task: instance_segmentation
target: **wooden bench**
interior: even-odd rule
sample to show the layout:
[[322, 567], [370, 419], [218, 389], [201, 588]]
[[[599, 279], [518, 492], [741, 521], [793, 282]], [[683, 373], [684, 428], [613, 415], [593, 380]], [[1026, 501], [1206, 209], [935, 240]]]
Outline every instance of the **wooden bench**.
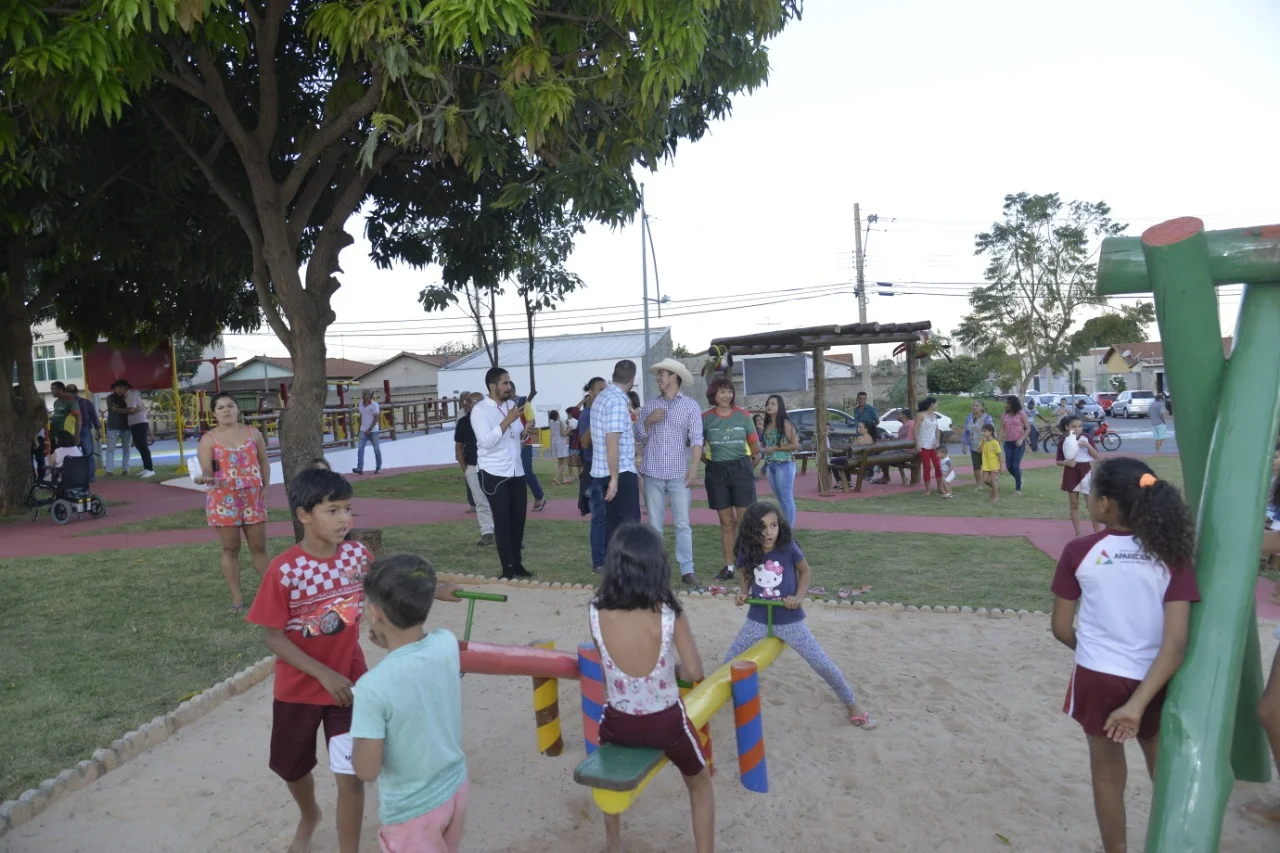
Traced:
[[807, 468], [810, 460], [816, 460], [817, 455], [815, 451], [797, 451], [793, 453], [793, 459], [801, 464], [800, 474], [807, 474]]
[[[916, 485], [919, 481], [919, 465], [918, 454], [913, 440], [906, 439], [881, 441], [870, 445], [851, 446], [835, 451], [846, 458], [844, 469], [852, 484], [852, 492], [860, 492], [864, 481], [869, 477], [872, 470], [877, 467], [896, 467], [904, 480], [909, 478], [903, 476], [907, 471], [911, 472], [909, 482]], [[856, 483], [852, 482], [856, 473]]]

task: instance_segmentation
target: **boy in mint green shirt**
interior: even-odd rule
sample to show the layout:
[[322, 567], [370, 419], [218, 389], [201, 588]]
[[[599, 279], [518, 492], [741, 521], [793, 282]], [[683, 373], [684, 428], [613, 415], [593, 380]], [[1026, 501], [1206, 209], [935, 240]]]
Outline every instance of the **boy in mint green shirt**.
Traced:
[[355, 683], [352, 728], [354, 769], [360, 780], [379, 782], [379, 840], [382, 853], [425, 850], [458, 851], [462, 840], [469, 790], [463, 746], [459, 648], [456, 636], [444, 628], [426, 634], [424, 625], [436, 594], [436, 577], [431, 565], [420, 556], [401, 554], [376, 560], [364, 579], [365, 617], [373, 643], [388, 649], [387, 657]]

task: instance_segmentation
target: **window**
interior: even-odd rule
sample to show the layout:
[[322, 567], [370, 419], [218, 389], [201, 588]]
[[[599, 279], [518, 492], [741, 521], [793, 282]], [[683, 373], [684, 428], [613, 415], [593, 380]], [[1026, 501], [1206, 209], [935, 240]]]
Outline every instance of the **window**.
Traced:
[[81, 356], [56, 357], [56, 347], [49, 345], [39, 345], [34, 347], [33, 357], [35, 381], [40, 382], [51, 382], [57, 380], [81, 379], [84, 375]]
[[1154, 393], [1150, 391], [1137, 391], [1132, 393], [1132, 399], [1154, 399]]

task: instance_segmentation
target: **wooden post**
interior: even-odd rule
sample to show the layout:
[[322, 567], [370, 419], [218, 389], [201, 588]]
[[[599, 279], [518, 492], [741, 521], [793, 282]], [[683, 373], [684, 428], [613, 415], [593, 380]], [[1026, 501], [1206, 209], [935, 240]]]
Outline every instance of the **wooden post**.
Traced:
[[[906, 360], [907, 382], [907, 402], [908, 416], [912, 418], [916, 417], [918, 404], [916, 386], [916, 341], [907, 341]], [[911, 485], [919, 485], [921, 478], [921, 462], [917, 459], [911, 464]]]
[[815, 409], [815, 429], [814, 436], [819, 494], [824, 497], [832, 494], [828, 452], [826, 440], [828, 435], [825, 366], [825, 348], [819, 346], [813, 350], [812, 358], [814, 375]]

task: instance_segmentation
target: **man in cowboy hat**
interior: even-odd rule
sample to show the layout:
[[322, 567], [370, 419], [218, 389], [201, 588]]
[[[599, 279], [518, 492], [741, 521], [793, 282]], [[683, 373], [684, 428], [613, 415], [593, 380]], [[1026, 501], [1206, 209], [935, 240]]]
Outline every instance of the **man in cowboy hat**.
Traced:
[[694, 570], [692, 530], [690, 522], [691, 489], [697, 479], [697, 465], [702, 455], [703, 433], [701, 406], [683, 393], [683, 387], [692, 384], [692, 374], [682, 362], [668, 358], [650, 368], [655, 373], [660, 394], [643, 407], [635, 426], [636, 440], [646, 443], [639, 473], [643, 476], [649, 523], [660, 535], [663, 530], [666, 507], [669, 500], [676, 529], [676, 556], [685, 585], [695, 589], [699, 587]]

